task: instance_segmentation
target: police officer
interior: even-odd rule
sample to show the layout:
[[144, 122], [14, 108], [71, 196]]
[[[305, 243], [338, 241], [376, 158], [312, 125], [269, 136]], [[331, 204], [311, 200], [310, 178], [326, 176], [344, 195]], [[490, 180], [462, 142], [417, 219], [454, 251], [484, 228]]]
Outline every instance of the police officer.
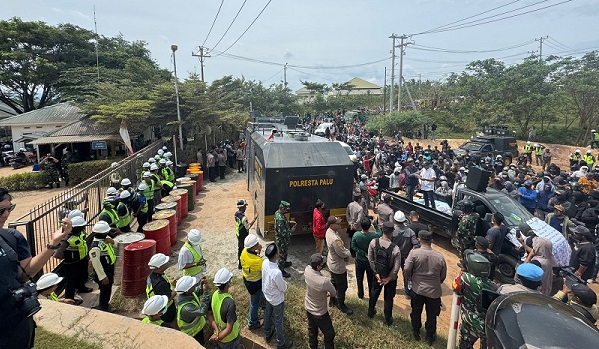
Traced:
[[542, 166], [544, 165], [543, 160], [543, 152], [544, 146], [537, 143], [534, 144], [535, 161], [537, 166]]
[[460, 338], [459, 349], [472, 349], [476, 340], [480, 339], [481, 348], [486, 348], [485, 321], [486, 311], [482, 306], [482, 290], [495, 291], [497, 287], [489, 280], [490, 264], [487, 258], [470, 250], [466, 252], [466, 269], [461, 272], [455, 280], [453, 284], [454, 291], [458, 294], [462, 296], [461, 311]]
[[129, 191], [130, 194], [132, 198], [136, 195], [135, 189], [131, 187], [132, 183], [130, 179], [126, 178], [123, 178], [120, 183], [119, 193], [125, 190]]
[[350, 251], [344, 245], [344, 243], [338, 233], [340, 227], [341, 219], [334, 216], [330, 216], [327, 220], [326, 243], [329, 252], [327, 256], [327, 264], [331, 272], [332, 282], [336, 289], [337, 293], [337, 298], [331, 298], [332, 305], [337, 305], [342, 312], [348, 315], [352, 315], [354, 311], [345, 305], [345, 294], [348, 288], [347, 271], [347, 264], [351, 255]]
[[524, 147], [524, 153], [526, 156], [527, 163], [532, 164], [532, 155], [533, 149], [532, 145], [530, 141], [527, 141]]
[[238, 242], [238, 269], [242, 269], [241, 263], [239, 260], [242, 252], [244, 248], [244, 244], [245, 238], [249, 235], [249, 231], [257, 219], [257, 215], [252, 222], [249, 222], [245, 214], [248, 205], [245, 199], [239, 199], [237, 202], [237, 210], [234, 216], [236, 224], [236, 235]]
[[94, 290], [85, 286], [88, 277], [88, 246], [86, 240], [86, 233], [84, 229], [87, 223], [85, 219], [81, 216], [72, 217], [72, 230], [61, 242], [57, 251], [55, 252], [54, 257], [63, 261], [64, 274], [66, 283], [65, 288], [65, 298], [75, 302], [75, 294], [76, 290], [80, 293], [87, 293]]
[[152, 164], [150, 168], [151, 178], [151, 180], [153, 184], [153, 188], [154, 192], [153, 194], [154, 202], [156, 205], [161, 202], [162, 195], [162, 188], [161, 179], [159, 173], [159, 168], [156, 164]]
[[580, 149], [576, 149], [575, 152], [570, 155], [569, 159], [571, 168], [578, 165], [582, 159], [582, 157]]
[[239, 348], [240, 342], [240, 328], [236, 312], [236, 304], [229, 292], [232, 278], [232, 274], [225, 268], [222, 268], [216, 272], [214, 279], [214, 284], [219, 288], [212, 294], [211, 307], [213, 318], [212, 326], [215, 331], [210, 340], [216, 342], [218, 347], [225, 348], [235, 349]]
[[166, 306], [169, 301], [167, 296], [157, 295], [151, 297], [145, 302], [141, 313], [147, 316], [142, 319], [143, 323], [151, 324], [159, 326], [171, 328], [172, 326], [171, 324], [162, 320], [163, 313]]
[[129, 200], [131, 196], [129, 190], [124, 190], [120, 193], [119, 202], [116, 211], [118, 216], [118, 220], [115, 226], [122, 232], [130, 232], [131, 215], [129, 205]]
[[175, 288], [178, 295], [177, 300], [177, 323], [180, 330], [185, 333], [195, 338], [200, 344], [205, 345], [205, 340], [203, 330], [206, 323], [206, 316], [210, 308], [211, 294], [210, 296], [208, 284], [205, 277], [197, 278], [186, 275], [180, 278], [177, 282]]
[[275, 240], [279, 253], [278, 265], [284, 277], [290, 277], [291, 275], [284, 268], [289, 267], [293, 264], [287, 261], [287, 255], [290, 238], [293, 229], [295, 229], [296, 223], [295, 221], [288, 221], [285, 215], [289, 211], [290, 205], [287, 201], [281, 201], [278, 209], [275, 213]]
[[119, 216], [115, 208], [115, 203], [117, 202], [114, 198], [108, 197], [103, 200], [103, 208], [98, 217], [98, 220], [106, 222], [111, 229], [111, 231], [114, 235], [120, 233], [120, 230], [116, 227], [119, 220]]
[[199, 230], [195, 229], [191, 229], [188, 234], [187, 240], [180, 250], [178, 258], [178, 267], [184, 275], [194, 276], [200, 279], [205, 271], [206, 267], [206, 262], [203, 257], [203, 253], [201, 245], [201, 234]]
[[148, 263], [151, 272], [147, 279], [146, 296], [150, 298], [156, 295], [159, 295], [167, 297], [167, 301], [162, 308], [166, 308], [160, 319], [169, 324], [173, 323], [176, 318], [176, 311], [174, 301], [176, 294], [174, 290], [174, 286], [165, 273], [165, 271], [168, 267], [169, 257], [161, 253], [154, 254]]
[[151, 172], [147, 171], [143, 173], [143, 181], [146, 185], [146, 187], [143, 193], [144, 196], [148, 205], [148, 221], [151, 221], [151, 218], [154, 212], [155, 201], [154, 200], [154, 183], [151, 177]]
[[592, 168], [594, 163], [595, 163], [595, 158], [592, 154], [592, 150], [588, 149], [583, 157], [583, 159], [587, 164], [589, 168]]
[[132, 212], [132, 216], [136, 218], [138, 223], [137, 232], [143, 232], [143, 226], [147, 223], [148, 219], [148, 205], [147, 200], [144, 194], [147, 187], [146, 183], [140, 183], [137, 188], [138, 192], [134, 200], [132, 201], [131, 206]]
[[336, 297], [336, 291], [330, 280], [321, 273], [326, 264], [325, 258], [319, 252], [311, 256], [310, 261], [310, 265], [306, 266], [304, 274], [306, 285], [306, 292], [304, 304], [308, 320], [308, 341], [310, 349], [318, 349], [318, 331], [322, 331], [324, 338], [324, 345], [325, 349], [330, 349], [334, 348], [334, 344], [335, 332], [327, 306], [327, 296]]
[[[172, 161], [168, 160], [166, 162], [166, 168], [168, 173], [168, 177], [167, 180], [174, 183], [175, 181], [175, 173], [172, 167], [173, 163]], [[170, 154], [169, 152], [168, 154]]]
[[116, 256], [113, 247], [113, 243], [112, 239], [108, 238], [108, 233], [112, 230], [106, 221], [98, 221], [91, 230], [95, 235], [89, 252], [89, 256], [95, 272], [95, 280], [99, 287], [100, 292], [99, 299], [99, 304], [96, 308], [103, 311], [108, 311], [110, 298], [112, 290], [112, 286], [114, 279], [114, 268], [116, 260]]

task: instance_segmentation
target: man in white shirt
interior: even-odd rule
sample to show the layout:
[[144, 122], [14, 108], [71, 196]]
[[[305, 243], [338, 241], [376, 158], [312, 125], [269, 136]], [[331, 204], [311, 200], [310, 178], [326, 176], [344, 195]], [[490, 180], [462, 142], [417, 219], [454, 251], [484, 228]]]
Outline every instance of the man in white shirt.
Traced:
[[419, 175], [421, 191], [422, 191], [424, 197], [425, 205], [433, 208], [434, 209], [436, 208], [435, 204], [434, 193], [434, 183], [436, 179], [436, 174], [434, 170], [430, 166], [429, 161], [423, 161], [423, 169], [420, 170]]
[[203, 253], [201, 245], [201, 234], [199, 230], [195, 229], [191, 229], [188, 234], [187, 241], [181, 248], [178, 258], [178, 268], [182, 271], [183, 275], [187, 275], [201, 279], [205, 272], [206, 268], [206, 262], [203, 256]]
[[[283, 322], [284, 314], [284, 307], [285, 293], [287, 289], [287, 284], [284, 280], [282, 273], [277, 264], [279, 256], [278, 250], [275, 244], [271, 244], [266, 247], [265, 256], [269, 259], [263, 261], [262, 268], [262, 291], [267, 302], [264, 317], [264, 331], [266, 343], [269, 343], [276, 331], [277, 339], [277, 349], [293, 347], [293, 341], [285, 341]], [[274, 316], [274, 325], [272, 320]]]

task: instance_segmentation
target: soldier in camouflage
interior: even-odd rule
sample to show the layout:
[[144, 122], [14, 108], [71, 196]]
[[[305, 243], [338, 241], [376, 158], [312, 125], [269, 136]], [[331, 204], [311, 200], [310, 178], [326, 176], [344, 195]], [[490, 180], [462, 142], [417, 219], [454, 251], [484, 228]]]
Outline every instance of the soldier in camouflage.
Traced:
[[476, 229], [480, 218], [479, 213], [473, 212], [474, 204], [469, 201], [463, 202], [462, 214], [459, 218], [456, 246], [461, 257], [464, 257], [464, 251], [467, 249], [474, 249], [475, 245], [474, 241], [476, 234]]
[[290, 204], [285, 201], [281, 201], [279, 208], [275, 213], [275, 243], [277, 246], [279, 253], [278, 266], [284, 277], [290, 277], [290, 275], [284, 268], [291, 266], [292, 262], [287, 262], [287, 254], [291, 233], [297, 223], [294, 221], [288, 221], [285, 215], [289, 210]]
[[462, 296], [460, 334], [459, 349], [473, 349], [475, 343], [480, 337], [480, 349], [487, 349], [486, 341], [485, 322], [486, 310], [482, 308], [482, 294], [483, 290], [496, 291], [497, 287], [493, 282], [488, 279], [490, 268], [490, 263], [485, 257], [469, 250], [466, 253], [466, 270], [463, 270], [453, 282], [453, 288], [456, 293]]
[[39, 162], [42, 169], [46, 174], [47, 181], [49, 188], [52, 188], [55, 183], [58, 189], [60, 186], [59, 172], [57, 168], [57, 165], [60, 161], [54, 157], [49, 153]]

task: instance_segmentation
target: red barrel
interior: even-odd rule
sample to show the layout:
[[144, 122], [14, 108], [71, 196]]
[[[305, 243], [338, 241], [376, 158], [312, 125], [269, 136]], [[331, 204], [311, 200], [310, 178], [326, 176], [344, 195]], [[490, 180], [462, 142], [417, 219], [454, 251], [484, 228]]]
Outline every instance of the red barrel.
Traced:
[[179, 185], [178, 184], [178, 189], [183, 189], [187, 190], [188, 194], [187, 199], [188, 197], [188, 211], [193, 211], [195, 207], [194, 193], [195, 191], [194, 187], [191, 183], [190, 181], [186, 181]]
[[123, 271], [121, 289], [121, 295], [128, 297], [133, 297], [138, 296], [144, 293], [147, 285], [147, 278], [151, 272], [148, 266], [148, 263], [151, 258], [156, 252], [156, 241], [152, 240], [142, 240], [129, 244], [124, 248], [123, 265]]
[[200, 192], [201, 191], [199, 179], [199, 175], [197, 174], [193, 174], [194, 173], [186, 175], [191, 178], [191, 180], [195, 182], [196, 184], [196, 194]]
[[[177, 211], [177, 225], [181, 225], [183, 217], [182, 211], [181, 198], [180, 196], [176, 196], [170, 195], [162, 198], [162, 203], [157, 206], [157, 207], [163, 204], [164, 204], [166, 209], [176, 209]], [[166, 207], [168, 204], [168, 208]]]
[[198, 176], [198, 192], [202, 191], [203, 189], [203, 184], [204, 174], [201, 170]]
[[157, 212], [152, 216], [152, 220], [158, 220], [165, 219], [169, 221], [170, 241], [170, 245], [171, 247], [175, 245], [177, 241], [177, 219], [176, 215], [177, 211], [172, 209], [165, 209]]
[[169, 228], [170, 222], [166, 219], [162, 219], [158, 220], [155, 220], [144, 225], [142, 228], [146, 238], [156, 240], [156, 252], [165, 254], [166, 256], [170, 256], [171, 252], [170, 232]]
[[170, 191], [170, 196], [180, 196], [180, 200], [178, 203], [181, 208], [181, 215], [182, 219], [186, 218], [188, 216], [189, 206], [188, 207], [189, 202], [188, 198], [189, 194], [187, 189], [178, 189]]
[[182, 183], [184, 185], [192, 185], [192, 189], [194, 208], [195, 206], [196, 199], [197, 193], [197, 182], [194, 180], [190, 180]]

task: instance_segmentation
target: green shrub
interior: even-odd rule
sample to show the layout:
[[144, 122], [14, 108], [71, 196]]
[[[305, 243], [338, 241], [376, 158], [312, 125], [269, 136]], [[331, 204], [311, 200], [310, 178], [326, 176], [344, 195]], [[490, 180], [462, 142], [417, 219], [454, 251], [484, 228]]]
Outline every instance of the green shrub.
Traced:
[[383, 135], [389, 136], [393, 136], [400, 130], [404, 135], [408, 130], [416, 131], [416, 129], [421, 127], [425, 124], [429, 124], [431, 120], [429, 116], [425, 115], [418, 111], [404, 111], [400, 112], [393, 112], [389, 114], [369, 117], [366, 125], [367, 129], [376, 133], [382, 130]]
[[43, 172], [28, 172], [24, 173], [18, 173], [3, 177], [0, 177], [0, 187], [8, 189], [10, 191], [23, 191], [40, 189], [46, 187], [46, 174]]
[[69, 177], [70, 181], [69, 185], [76, 185], [80, 183], [94, 175], [104, 170], [109, 167], [116, 160], [95, 160], [93, 161], [88, 161], [76, 163], [69, 164], [68, 168], [69, 170]]

